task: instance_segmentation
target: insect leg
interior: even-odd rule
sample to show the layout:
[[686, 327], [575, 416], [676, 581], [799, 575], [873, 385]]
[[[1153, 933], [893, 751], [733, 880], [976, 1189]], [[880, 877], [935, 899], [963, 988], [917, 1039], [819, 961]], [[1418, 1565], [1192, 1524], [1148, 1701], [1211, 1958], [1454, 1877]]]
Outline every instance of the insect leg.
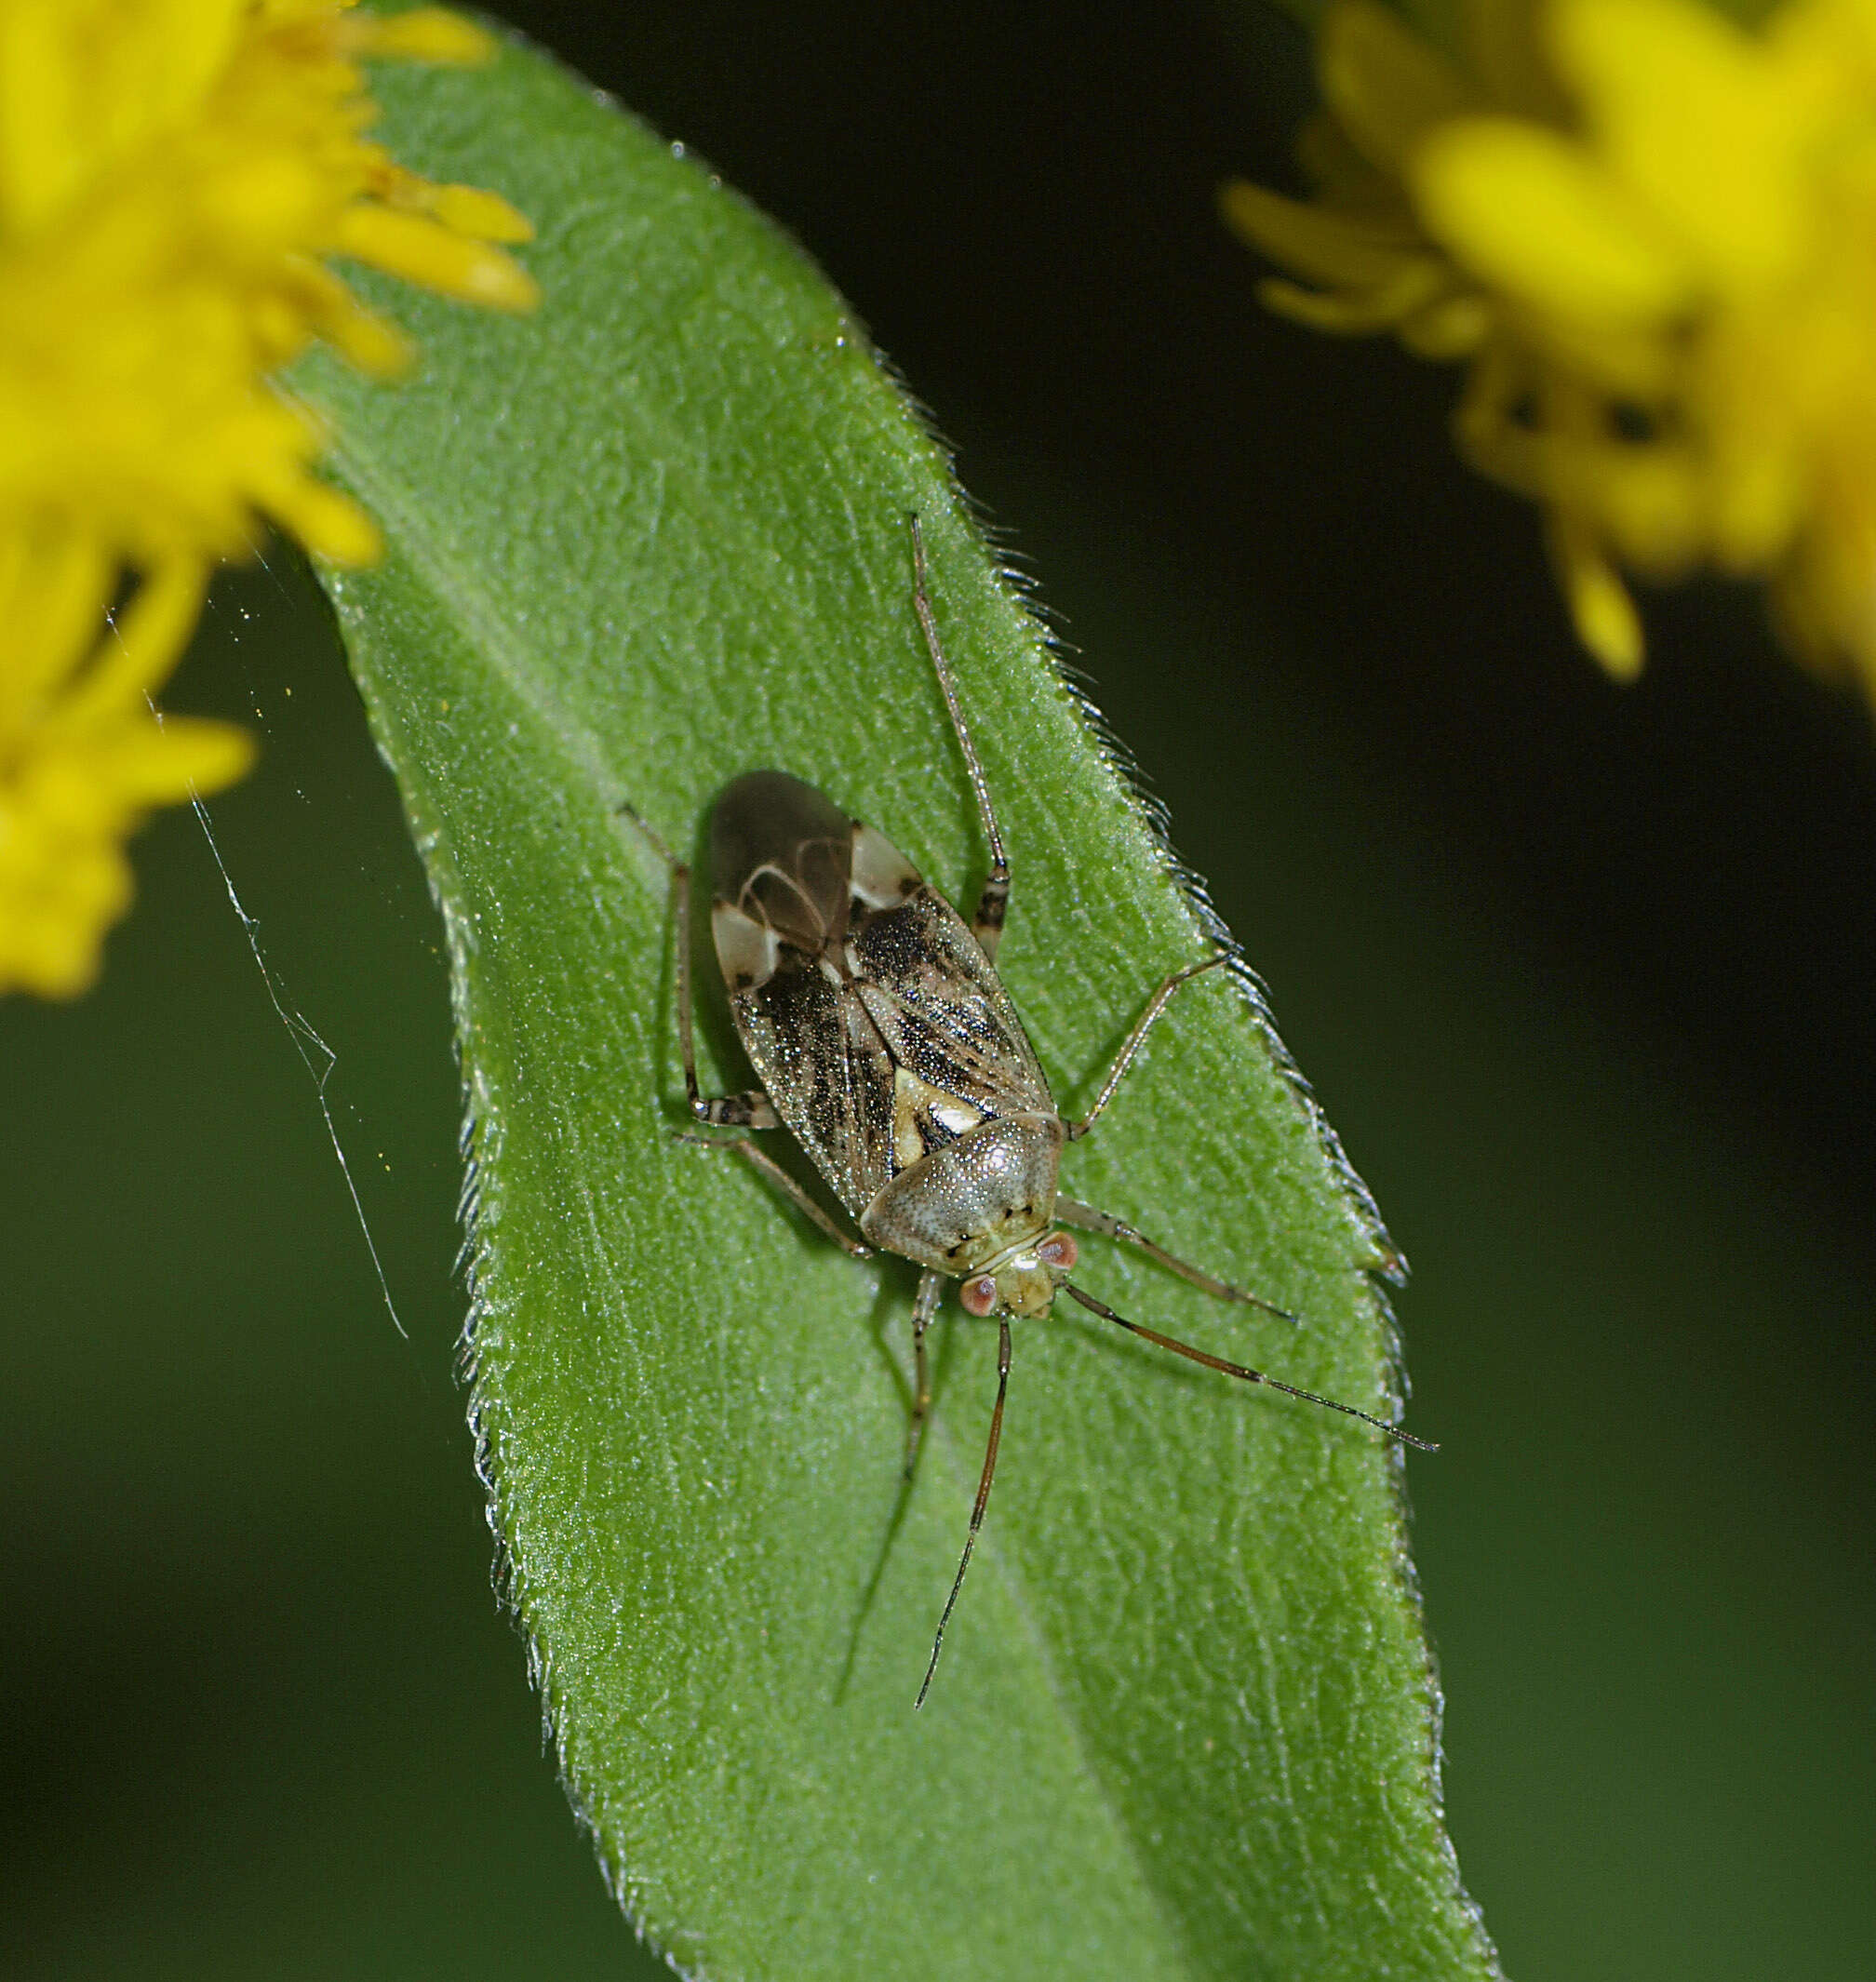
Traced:
[[1075, 1141], [1085, 1135], [1105, 1110], [1149, 1031], [1164, 1011], [1175, 991], [1187, 981], [1226, 963], [1230, 959], [1221, 954], [1170, 973], [1159, 985], [1111, 1065], [1092, 1108], [1079, 1121], [1064, 1124], [1068, 1141]]
[[780, 1118], [764, 1090], [758, 1088], [730, 1095], [703, 1096], [696, 1073], [689, 949], [689, 869], [681, 864], [674, 869], [673, 886], [676, 902], [677, 962], [677, 992], [679, 1038], [689, 1111], [694, 1119], [716, 1126], [731, 1126], [768, 1131], [781, 1126]]
[[1264, 1298], [1216, 1279], [1149, 1240], [1136, 1228], [1117, 1218], [1058, 1193], [1052, 1212], [1057, 1221], [1082, 1230], [1094, 1231], [1133, 1245], [1186, 1280], [1215, 1297], [1253, 1306], [1282, 1319], [1295, 1321], [1295, 1315]]
[[693, 1078], [689, 1084], [690, 1108], [695, 1119], [715, 1126], [740, 1127], [758, 1131], [781, 1127], [780, 1118], [764, 1091], [758, 1088], [732, 1095], [704, 1097], [697, 1092]]
[[921, 1274], [913, 1314], [913, 1342], [915, 1359], [916, 1394], [908, 1435], [904, 1464], [905, 1478], [912, 1476], [931, 1401], [931, 1389], [925, 1335], [938, 1307], [945, 1278], [933, 1270]]
[[955, 683], [940, 640], [929, 594], [928, 574], [919, 519], [915, 514], [910, 519], [915, 575], [914, 599], [928, 648], [966, 763], [967, 773], [976, 796], [992, 858], [990, 871], [980, 894], [972, 923], [972, 932], [986, 956], [993, 960], [1004, 924], [1011, 888], [1011, 874], [988, 786], [957, 694]]
[[817, 1201], [791, 1176], [745, 1136], [712, 1138], [681, 1132], [674, 1139], [708, 1149], [733, 1152], [754, 1168], [770, 1185], [780, 1191], [823, 1232], [856, 1260], [873, 1257], [873, 1247], [844, 1233]]
[[677, 957], [676, 993], [677, 1022], [689, 1110], [694, 1119], [716, 1126], [730, 1126], [767, 1131], [782, 1125], [765, 1091], [758, 1087], [735, 1095], [706, 1097], [701, 1094], [696, 1073], [690, 962], [690, 869], [629, 802], [622, 802], [616, 810], [632, 821], [671, 870], [671, 903]]
[[915, 1705], [915, 1711], [922, 1706], [930, 1690], [941, 1653], [945, 1633], [963, 1582], [987, 1505], [998, 1451], [1012, 1349], [1012, 1335], [1007, 1317], [1000, 1321], [998, 1390], [980, 1480], [959, 1566], [937, 1628], [931, 1659]]

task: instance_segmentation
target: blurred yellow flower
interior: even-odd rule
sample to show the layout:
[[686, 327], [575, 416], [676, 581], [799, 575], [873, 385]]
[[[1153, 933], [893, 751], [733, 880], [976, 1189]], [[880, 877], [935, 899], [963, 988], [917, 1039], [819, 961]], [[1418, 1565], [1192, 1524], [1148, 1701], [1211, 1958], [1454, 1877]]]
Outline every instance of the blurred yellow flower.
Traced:
[[254, 754], [247, 732], [229, 724], [154, 716], [147, 696], [171, 667], [199, 609], [209, 568], [202, 557], [173, 557], [151, 571], [109, 636], [103, 627], [111, 594], [96, 549], [69, 535], [62, 542], [35, 544], [16, 537], [0, 546], [0, 613], [5, 613], [8, 651], [0, 674], [0, 984], [19, 984], [47, 996], [73, 995], [94, 978], [101, 933], [128, 905], [133, 885], [123, 841], [145, 809], [218, 788], [243, 774]]
[[1617, 567], [1665, 581], [1701, 568], [1766, 578], [1789, 644], [1821, 672], [1856, 676], [1876, 700], [1876, 0], [1787, 0], [1751, 34], [1694, 0], [1466, 0], [1463, 59], [1449, 61], [1372, 0], [1337, 0], [1323, 19], [1317, 47], [1325, 114], [1304, 136], [1304, 164], [1321, 191], [1308, 205], [1240, 182], [1225, 190], [1225, 212], [1237, 232], [1311, 286], [1272, 279], [1262, 289], [1269, 306], [1327, 331], [1391, 331], [1421, 355], [1469, 360], [1470, 377], [1454, 422], [1460, 449], [1481, 471], [1544, 505], [1550, 553], [1582, 640], [1614, 676], [1631, 677], [1643, 660], [1642, 626]]
[[102, 937], [130, 897], [122, 840], [149, 809], [230, 783], [251, 760], [246, 737], [221, 724], [160, 720], [148, 703], [185, 648], [213, 562], [250, 555], [270, 524], [335, 563], [368, 561], [379, 549], [371, 519], [312, 472], [323, 442], [316, 422], [271, 385], [267, 375], [319, 339], [373, 374], [394, 374], [410, 356], [396, 328], [358, 304], [323, 258], [343, 254], [471, 301], [524, 310], [537, 300], [533, 281], [495, 244], [528, 239], [529, 223], [495, 194], [419, 180], [364, 137], [373, 115], [359, 61], [371, 56], [475, 63], [493, 52], [481, 31], [436, 7], [381, 19], [350, 13], [351, 0], [0, 0], [0, 985], [71, 996], [96, 977]]

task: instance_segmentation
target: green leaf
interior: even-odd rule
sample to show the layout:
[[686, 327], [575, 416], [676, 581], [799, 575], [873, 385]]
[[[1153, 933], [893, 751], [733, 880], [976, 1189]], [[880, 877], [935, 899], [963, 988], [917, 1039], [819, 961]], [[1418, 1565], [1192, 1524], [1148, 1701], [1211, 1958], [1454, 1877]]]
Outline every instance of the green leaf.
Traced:
[[[626, 798], [679, 846], [694, 846], [712, 794], [744, 768], [784, 765], [878, 825], [957, 900], [983, 876], [982, 831], [914, 616], [906, 516], [924, 518], [938, 615], [1001, 812], [1016, 878], [1002, 968], [1065, 1109], [1076, 1108], [1166, 970], [1207, 953], [1208, 923], [952, 485], [945, 462], [838, 298], [792, 243], [707, 173], [543, 58], [516, 47], [483, 74], [382, 74], [388, 141], [430, 177], [496, 185], [536, 219], [544, 311], [520, 323], [374, 290], [423, 341], [422, 379], [390, 393], [313, 361], [298, 382], [336, 425], [342, 471], [386, 528], [386, 564], [330, 583], [359, 681], [445, 915], [473, 1139], [474, 1411], [507, 1574], [571, 1792], [632, 1919], [684, 1969], [716, 1977], [1487, 1976], [1494, 1967], [1439, 1823], [1435, 1696], [1401, 1527], [1400, 1450], [1359, 1424], [1178, 1362], [1074, 1309], [1019, 1329], [996, 1496], [930, 1703], [911, 1707], [963, 1536], [995, 1386], [995, 1330], [947, 1306], [939, 1322], [936, 1419], [915, 1485], [902, 1490], [912, 1269], [841, 1256], [738, 1163], [682, 1144], [665, 870], [618, 809]], [[1219, 1306], [1115, 1245], [1089, 1239], [1079, 1279], [1125, 1314], [1375, 1412], [1392, 1408], [1385, 1238], [1244, 985], [1212, 977], [1182, 993], [1095, 1134], [1067, 1158], [1067, 1187], [1306, 1318], [1303, 1327]], [[719, 996], [705, 1000], [706, 1080], [744, 1081]]]

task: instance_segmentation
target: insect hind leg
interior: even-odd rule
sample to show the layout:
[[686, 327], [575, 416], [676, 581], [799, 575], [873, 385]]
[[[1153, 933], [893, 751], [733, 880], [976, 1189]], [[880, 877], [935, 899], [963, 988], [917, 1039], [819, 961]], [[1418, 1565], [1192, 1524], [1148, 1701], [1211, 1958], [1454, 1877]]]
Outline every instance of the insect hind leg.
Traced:
[[854, 1259], [872, 1258], [874, 1248], [842, 1231], [832, 1217], [792, 1176], [744, 1135], [718, 1138], [681, 1132], [673, 1139], [704, 1148], [735, 1154], [751, 1166], [772, 1187], [787, 1199], [824, 1234]]
[[766, 1092], [758, 1088], [730, 1095], [705, 1097], [701, 1091], [696, 1070], [690, 953], [690, 870], [660, 835], [628, 801], [622, 801], [615, 810], [631, 821], [666, 864], [670, 874], [670, 905], [676, 951], [676, 1004], [688, 1109], [693, 1120], [714, 1126], [770, 1131], [782, 1123]]
[[781, 1126], [781, 1120], [765, 1091], [757, 1088], [737, 1094], [710, 1097], [701, 1096], [692, 1085], [689, 1097], [691, 1112], [696, 1119], [712, 1126], [746, 1128], [755, 1131], [771, 1130]]

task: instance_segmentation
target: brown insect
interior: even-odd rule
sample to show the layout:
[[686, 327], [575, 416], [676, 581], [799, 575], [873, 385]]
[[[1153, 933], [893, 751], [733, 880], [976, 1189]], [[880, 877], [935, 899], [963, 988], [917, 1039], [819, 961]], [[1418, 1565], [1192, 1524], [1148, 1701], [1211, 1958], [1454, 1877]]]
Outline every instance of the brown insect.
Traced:
[[[1362, 1411], [1210, 1354], [1121, 1317], [1067, 1278], [1079, 1257], [1073, 1228], [1126, 1241], [1209, 1293], [1293, 1319], [1283, 1308], [1218, 1279], [1153, 1243], [1128, 1223], [1063, 1195], [1057, 1179], [1063, 1150], [1098, 1121], [1150, 1030], [1182, 984], [1229, 961], [1222, 953], [1168, 973], [1119, 1049], [1086, 1117], [1065, 1122], [994, 962], [1011, 891], [1011, 872], [994, 807], [935, 625], [918, 520], [911, 519], [915, 604], [983, 821], [992, 863], [969, 925], [884, 836], [787, 772], [757, 770], [734, 780], [717, 798], [710, 819], [714, 942], [737, 1033], [761, 1084], [739, 1095], [704, 1097], [696, 1078], [688, 948], [689, 871], [630, 807], [625, 807], [671, 867], [677, 931], [677, 1021], [690, 1112], [695, 1120], [740, 1134], [683, 1139], [736, 1153], [852, 1257], [891, 1251], [922, 1268], [912, 1316], [916, 1387], [904, 1464], [910, 1474], [931, 1399], [925, 1338], [947, 1279], [961, 1281], [959, 1303], [971, 1316], [999, 1318], [998, 1383], [983, 1466], [962, 1554], [915, 1706], [924, 1704], [985, 1514], [995, 1472], [1012, 1358], [1012, 1319], [1043, 1316], [1060, 1292], [1116, 1325], [1203, 1366], [1352, 1416], [1411, 1446], [1437, 1448]], [[786, 1125], [859, 1227], [857, 1239], [754, 1142], [755, 1134]]]

